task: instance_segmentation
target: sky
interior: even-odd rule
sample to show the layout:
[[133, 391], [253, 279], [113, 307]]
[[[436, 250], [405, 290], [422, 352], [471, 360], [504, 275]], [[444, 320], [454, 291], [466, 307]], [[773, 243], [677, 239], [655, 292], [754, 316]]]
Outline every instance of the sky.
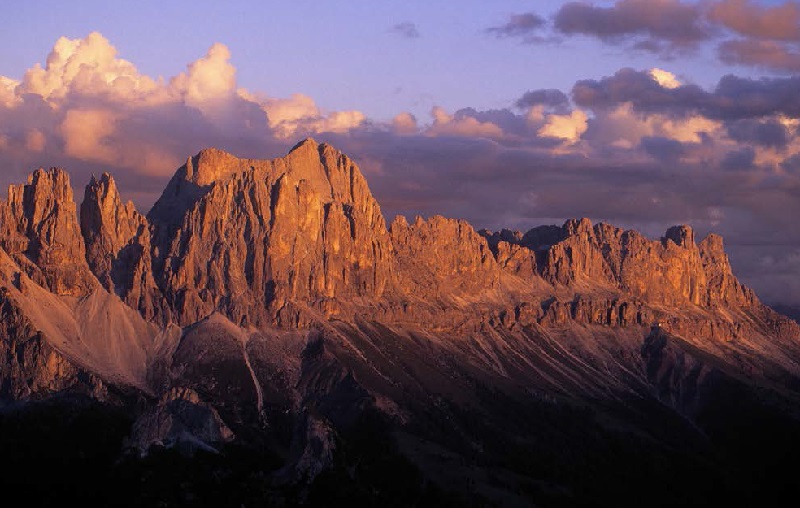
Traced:
[[767, 302], [800, 306], [800, 2], [780, 0], [635, 0], [566, 2], [509, 0], [415, 1], [354, 0], [339, 2], [189, 1], [87, 2], [42, 1], [18, 3], [0, 20], [0, 184], [21, 183], [35, 167], [62, 166], [70, 172], [78, 201], [91, 173], [111, 172], [124, 195], [146, 213], [177, 166], [202, 148], [214, 146], [244, 157], [275, 158], [308, 135], [334, 145], [357, 161], [387, 217], [439, 214], [468, 220], [477, 228], [525, 230], [579, 216], [635, 229], [657, 239], [671, 224], [692, 224], [701, 239], [708, 232], [723, 234], [735, 273]]

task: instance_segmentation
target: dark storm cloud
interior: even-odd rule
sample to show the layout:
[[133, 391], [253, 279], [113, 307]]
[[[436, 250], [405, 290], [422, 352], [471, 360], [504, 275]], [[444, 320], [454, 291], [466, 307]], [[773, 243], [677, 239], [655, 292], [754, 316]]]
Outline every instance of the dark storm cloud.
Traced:
[[415, 23], [407, 21], [396, 24], [389, 30], [393, 33], [406, 38], [412, 39], [420, 37], [420, 33]]
[[545, 26], [546, 22], [543, 18], [536, 14], [530, 13], [515, 14], [510, 16], [507, 22], [502, 25], [488, 28], [485, 32], [501, 37], [521, 37], [526, 38], [532, 36]]
[[683, 143], [669, 138], [653, 136], [648, 136], [641, 139], [641, 146], [646, 152], [657, 160], [664, 163], [675, 163], [679, 161], [681, 157], [686, 151]]
[[708, 94], [699, 87], [692, 85], [686, 85], [675, 88], [666, 88], [659, 84], [648, 72], [626, 68], [618, 71], [611, 77], [606, 77], [599, 80], [583, 80], [576, 82], [572, 90], [572, 98], [579, 106], [591, 108], [604, 108], [613, 107], [625, 102], [631, 102], [637, 110], [651, 112], [669, 112], [682, 113], [704, 107]]
[[782, 148], [786, 146], [789, 141], [789, 133], [786, 126], [775, 120], [770, 120], [763, 122], [747, 119], [728, 122], [726, 126], [729, 137], [737, 142], [746, 143], [750, 143], [762, 146], [776, 148]]
[[719, 58], [727, 64], [752, 66], [780, 72], [795, 72], [800, 71], [800, 53], [795, 48], [779, 42], [749, 39], [739, 39], [722, 42], [718, 49]]
[[690, 47], [708, 39], [711, 35], [704, 21], [700, 8], [697, 4], [681, 2], [676, 0], [620, 0], [610, 7], [602, 7], [580, 2], [570, 2], [562, 6], [555, 15], [554, 26], [557, 31], [566, 35], [584, 35], [596, 37], [607, 42], [617, 42], [626, 41], [633, 37], [643, 37], [650, 44], [640, 47], [644, 49], [659, 49], [663, 48], [658, 42], [666, 43], [671, 48]]
[[713, 119], [730, 119], [757, 118], [779, 114], [795, 117], [800, 115], [800, 76], [781, 78], [764, 78], [756, 80], [728, 75], [721, 78], [716, 88], [711, 93], [695, 85], [685, 85], [674, 88], [663, 88], [649, 73], [630, 69], [622, 69], [612, 76], [596, 80], [583, 80], [576, 83], [572, 90], [573, 101], [580, 106], [590, 108], [609, 108], [629, 101], [637, 111], [682, 115], [697, 113]]
[[721, 168], [725, 170], [738, 171], [748, 170], [753, 168], [755, 156], [754, 148], [746, 146], [730, 152], [725, 157], [720, 165]]
[[515, 106], [522, 109], [538, 105], [544, 106], [559, 112], [566, 112], [569, 108], [569, 99], [565, 93], [557, 89], [539, 89], [526, 92], [521, 98], [516, 101]]
[[781, 165], [784, 170], [798, 175], [800, 177], [800, 153], [784, 160]]

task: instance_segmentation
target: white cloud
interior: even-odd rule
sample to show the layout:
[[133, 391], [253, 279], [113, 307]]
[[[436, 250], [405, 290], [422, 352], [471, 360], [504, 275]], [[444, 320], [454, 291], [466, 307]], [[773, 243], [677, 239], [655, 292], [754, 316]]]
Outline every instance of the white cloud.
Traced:
[[568, 115], [548, 115], [545, 125], [539, 129], [538, 135], [545, 137], [559, 138], [571, 144], [576, 143], [586, 131], [588, 127], [587, 121], [588, 117], [585, 112], [576, 109]]
[[64, 100], [71, 94], [105, 97], [116, 100], [136, 100], [139, 96], [152, 94], [158, 87], [157, 83], [151, 78], [140, 74], [132, 63], [116, 57], [116, 50], [105, 37], [95, 31], [83, 39], [59, 38], [49, 56], [44, 68], [37, 64], [26, 72], [17, 93], [30, 93], [39, 95], [49, 102], [57, 104]]
[[214, 43], [202, 57], [188, 64], [185, 70], [168, 80], [154, 79], [139, 72], [131, 62], [118, 57], [116, 48], [101, 34], [94, 32], [82, 39], [58, 38], [44, 65], [35, 64], [20, 80], [0, 75], [0, 148], [12, 148], [17, 156], [47, 151], [52, 163], [58, 163], [61, 158], [124, 166], [145, 173], [170, 174], [185, 156], [209, 144], [230, 143], [236, 146], [246, 143], [291, 142], [292, 138], [326, 132], [343, 133], [363, 125], [367, 118], [359, 111], [322, 111], [310, 97], [298, 93], [288, 98], [274, 98], [237, 89], [236, 72], [228, 47], [221, 43]]
[[649, 71], [650, 76], [656, 81], [663, 87], [669, 89], [679, 88], [682, 84], [676, 77], [673, 73], [659, 68], [654, 68]]

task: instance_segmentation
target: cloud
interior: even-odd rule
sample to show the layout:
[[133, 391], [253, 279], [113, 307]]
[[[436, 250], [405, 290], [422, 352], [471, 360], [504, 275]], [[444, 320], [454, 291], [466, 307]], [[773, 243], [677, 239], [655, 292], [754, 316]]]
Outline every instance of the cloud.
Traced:
[[407, 112], [403, 112], [395, 116], [392, 121], [392, 126], [395, 133], [400, 134], [409, 134], [416, 133], [418, 130], [417, 118], [412, 114]]
[[230, 62], [231, 55], [229, 50], [224, 44], [214, 43], [205, 56], [190, 64], [187, 72], [179, 74], [171, 81], [170, 86], [181, 94], [186, 104], [201, 109], [216, 105], [221, 101], [227, 101], [234, 97], [236, 86], [235, 69]]
[[662, 86], [650, 73], [631, 69], [622, 69], [612, 76], [596, 80], [581, 80], [574, 85], [572, 91], [573, 100], [580, 106], [588, 108], [610, 108], [626, 102], [631, 103], [636, 110], [644, 112], [657, 112], [675, 115], [701, 114], [712, 119], [756, 118], [780, 114], [792, 117], [800, 116], [800, 77], [751, 79], [727, 75], [721, 78], [714, 90], [710, 92], [692, 84], [669, 88]]
[[565, 93], [557, 89], [539, 89], [537, 90], [529, 91], [516, 101], [515, 106], [522, 109], [528, 108], [539, 105], [559, 113], [564, 113], [569, 107], [569, 99]]
[[33, 152], [41, 152], [45, 150], [46, 144], [46, 136], [39, 130], [34, 128], [27, 131], [25, 135], [25, 147], [28, 151]]
[[640, 48], [661, 51], [666, 48], [673, 49], [690, 48], [710, 38], [711, 34], [703, 19], [701, 8], [697, 4], [672, 0], [619, 0], [609, 7], [599, 7], [590, 3], [574, 2], [567, 3], [558, 10], [554, 19], [554, 26], [557, 31], [566, 35], [584, 35], [598, 38], [609, 43], [627, 42], [634, 38], [639, 38]]
[[672, 138], [653, 136], [650, 136], [641, 138], [641, 145], [646, 152], [657, 160], [664, 163], [674, 163], [679, 162], [681, 158], [687, 151], [683, 143]]
[[708, 16], [710, 20], [742, 35], [755, 38], [782, 41], [800, 41], [800, 3], [789, 1], [776, 6], [770, 7], [761, 6], [749, 0], [722, 0], [713, 5], [710, 10]]
[[[96, 164], [124, 168], [133, 174], [168, 176], [187, 155], [207, 146], [216, 146], [245, 154], [279, 153], [295, 141], [294, 136], [326, 133], [344, 133], [362, 126], [367, 118], [359, 111], [322, 111], [310, 97], [298, 94], [285, 98], [270, 97], [262, 93], [252, 93], [237, 87], [236, 72], [229, 49], [222, 43], [214, 43], [204, 55], [187, 65], [184, 71], [167, 80], [152, 78], [139, 72], [134, 64], [119, 57], [116, 48], [101, 34], [94, 32], [81, 39], [58, 38], [44, 65], [35, 64], [19, 79], [0, 76], [0, 160], [22, 169], [26, 165], [58, 165], [90, 169]], [[150, 192], [157, 192], [158, 182], [152, 182]]]
[[551, 27], [546, 19], [534, 12], [512, 15], [505, 24], [489, 28], [485, 31], [500, 38], [517, 37], [526, 42], [544, 42], [561, 41], [563, 37], [584, 36], [594, 38], [610, 45], [624, 45], [629, 49], [653, 53], [667, 60], [698, 52], [713, 45], [717, 46], [717, 56], [723, 64], [755, 67], [777, 72], [794, 73], [800, 69], [800, 2], [788, 1], [772, 6], [763, 6], [752, 0], [705, 0], [696, 2], [681, 0], [618, 0], [610, 5], [598, 5], [590, 1], [571, 1], [560, 6], [553, 16]]
[[557, 114], [548, 115], [546, 123], [538, 132], [539, 136], [547, 137], [558, 138], [572, 144], [576, 143], [587, 129], [587, 114], [580, 110], [575, 110], [567, 115], [555, 115]]
[[238, 96], [251, 104], [258, 106], [266, 115], [272, 135], [280, 139], [288, 139], [323, 132], [342, 132], [359, 127], [366, 121], [365, 115], [358, 111], [339, 111], [324, 113], [310, 96], [297, 93], [287, 98], [276, 98], [264, 97], [239, 89]]
[[786, 147], [789, 141], [789, 132], [786, 126], [777, 119], [758, 120], [746, 119], [729, 122], [726, 127], [728, 135], [732, 140], [742, 143], [753, 144], [766, 147], [779, 148]]
[[405, 38], [411, 39], [420, 38], [420, 33], [415, 23], [408, 21], [404, 21], [393, 26], [390, 31], [395, 34]]
[[754, 148], [745, 146], [747, 147], [738, 148], [727, 153], [721, 164], [721, 168], [730, 171], [742, 171], [751, 169], [754, 163], [756, 154]]
[[673, 89], [677, 88], [681, 86], [680, 80], [677, 80], [676, 76], [670, 72], [662, 69], [654, 68], [649, 71], [650, 76], [662, 87], [669, 89]]
[[431, 111], [431, 115], [433, 119], [433, 124], [424, 132], [429, 136], [451, 136], [474, 137], [498, 138], [503, 136], [503, 130], [497, 125], [488, 121], [481, 121], [471, 115], [462, 113], [455, 115], [450, 115], [442, 107], [434, 106]]
[[780, 72], [800, 72], [800, 52], [792, 47], [780, 42], [748, 39], [729, 40], [721, 43], [718, 49], [719, 59], [728, 64], [753, 66]]
[[88, 110], [70, 109], [66, 114], [59, 127], [64, 143], [64, 155], [78, 159], [108, 163], [113, 163], [116, 157], [115, 148], [107, 142], [115, 130], [115, 117], [112, 112], [101, 110]]
[[153, 79], [140, 74], [132, 63], [116, 57], [116, 50], [105, 37], [95, 31], [83, 39], [70, 39], [63, 37], [58, 39], [47, 59], [45, 69], [38, 64], [26, 72], [16, 92], [17, 97], [27, 94], [35, 94], [50, 102], [65, 100], [69, 95], [76, 96], [103, 97], [109, 100], [141, 101], [145, 96], [156, 102], [161, 99], [156, 92], [159, 86]]
[[535, 34], [546, 25], [545, 19], [535, 13], [529, 12], [528, 13], [516, 14], [511, 15], [505, 24], [489, 28], [485, 31], [498, 37], [521, 37], [529, 42], [536, 41]]

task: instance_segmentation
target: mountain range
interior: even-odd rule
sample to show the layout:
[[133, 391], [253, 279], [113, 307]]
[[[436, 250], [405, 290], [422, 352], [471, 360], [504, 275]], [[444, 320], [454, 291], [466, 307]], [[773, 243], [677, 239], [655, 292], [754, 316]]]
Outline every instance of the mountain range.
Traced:
[[331, 146], [306, 138], [281, 159], [243, 159], [217, 149], [205, 149], [180, 166], [147, 216], [122, 199], [111, 174], [92, 177], [78, 206], [67, 171], [37, 169], [24, 184], [10, 187], [0, 212], [0, 445], [11, 470], [0, 482], [8, 489], [28, 489], [33, 503], [47, 505], [70, 498], [89, 504], [184, 506], [320, 505], [461, 506], [636, 506], [761, 503], [798, 491], [792, 463], [800, 447], [800, 325], [765, 305], [733, 275], [721, 237], [712, 233], [698, 242], [690, 225], [671, 226], [659, 240], [585, 218], [519, 232], [476, 230], [465, 221], [440, 217], [395, 218], [388, 226], [356, 162]]

